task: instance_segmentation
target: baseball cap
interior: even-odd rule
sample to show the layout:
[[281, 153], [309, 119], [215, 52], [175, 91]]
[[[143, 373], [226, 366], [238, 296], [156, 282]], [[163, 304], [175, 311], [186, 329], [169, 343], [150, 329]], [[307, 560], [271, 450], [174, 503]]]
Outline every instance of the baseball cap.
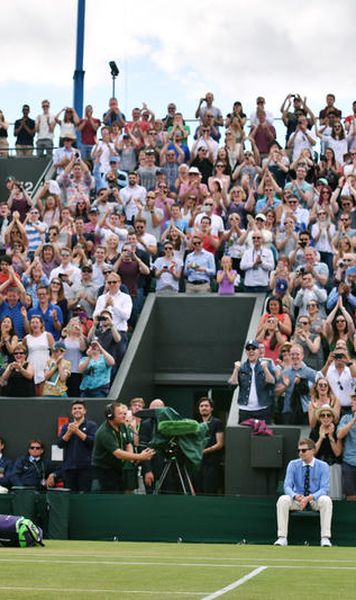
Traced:
[[59, 350], [66, 351], [66, 347], [64, 343], [65, 342], [60, 341], [56, 341], [58, 342], [55, 342], [52, 348], [54, 350]]
[[275, 289], [277, 293], [283, 293], [287, 291], [288, 289], [288, 282], [286, 279], [282, 278], [278, 278], [276, 281], [276, 284]]
[[256, 349], [260, 348], [259, 347], [259, 343], [254, 339], [248, 339], [245, 345], [245, 349], [247, 349], [249, 347], [254, 347]]

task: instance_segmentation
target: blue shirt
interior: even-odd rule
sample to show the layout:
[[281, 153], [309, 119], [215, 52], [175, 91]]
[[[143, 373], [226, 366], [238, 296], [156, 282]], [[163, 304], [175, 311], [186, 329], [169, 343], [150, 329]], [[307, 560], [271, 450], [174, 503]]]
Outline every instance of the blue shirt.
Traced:
[[[316, 502], [321, 496], [328, 495], [329, 491], [329, 465], [325, 462], [314, 458], [310, 465], [310, 482], [309, 487], [310, 493], [314, 498]], [[306, 468], [306, 464], [300, 459], [290, 461], [288, 465], [286, 475], [284, 482], [284, 492], [292, 498], [297, 495], [301, 495], [304, 496], [304, 484]]]
[[[81, 381], [80, 388], [81, 390], [90, 389], [95, 389], [100, 387], [105, 386], [110, 384], [110, 379], [112, 367], [107, 365], [107, 364], [102, 354], [98, 360], [90, 360], [86, 369], [83, 374], [82, 383]], [[87, 358], [83, 358], [80, 363], [84, 362]]]
[[52, 316], [51, 317], [51, 312], [55, 309], [57, 313], [58, 319], [62, 325], [63, 323], [63, 314], [61, 308], [55, 304], [49, 303], [47, 309], [44, 313], [38, 304], [33, 308], [28, 311], [28, 317], [29, 321], [32, 316], [41, 316], [44, 322], [44, 326], [46, 331], [52, 334], [55, 340], [58, 341], [60, 338], [60, 330], [57, 330], [54, 325], [54, 320]]
[[83, 441], [76, 435], [72, 435], [67, 442], [62, 439], [68, 429], [68, 424], [63, 425], [57, 443], [58, 447], [64, 449], [64, 462], [63, 466], [64, 470], [70, 470], [90, 467], [92, 450], [97, 426], [95, 422], [85, 419], [79, 426], [80, 431], [86, 434], [87, 438]]
[[[353, 425], [348, 433], [343, 440], [344, 447], [343, 448], [343, 454], [342, 458], [344, 462], [352, 466], [356, 467], [356, 425]], [[337, 430], [338, 431], [348, 424], [353, 418], [353, 414], [345, 414], [341, 419], [338, 425]]]
[[25, 334], [24, 321], [23, 317], [21, 313], [21, 309], [24, 305], [19, 301], [14, 307], [10, 307], [7, 301], [4, 301], [0, 307], [0, 320], [7, 316], [11, 317], [14, 325], [14, 329], [16, 334], [21, 341]]
[[[186, 257], [185, 266], [185, 274], [189, 282], [194, 282], [194, 281], [210, 283], [210, 278], [216, 273], [215, 262], [214, 257], [212, 253], [203, 249], [198, 252], [192, 252]], [[201, 272], [192, 267], [203, 267], [206, 271]]]
[[[292, 366], [285, 369], [283, 373], [289, 380], [289, 384], [285, 392], [285, 396], [282, 413], [290, 412], [291, 408], [290, 403], [294, 388], [295, 383], [295, 379], [297, 376], [301, 379], [305, 379], [311, 384], [315, 382], [316, 378], [318, 372], [315, 370], [309, 367], [302, 361], [300, 369], [294, 369]], [[303, 412], [307, 412], [309, 407], [310, 399], [309, 394], [300, 396]]]
[[[264, 196], [257, 201], [255, 208], [255, 213], [257, 214], [261, 212], [266, 207], [267, 203], [267, 197]], [[274, 204], [270, 205], [270, 209], [275, 209], [281, 204], [281, 200], [279, 200], [275, 195], [273, 198], [273, 203]]]

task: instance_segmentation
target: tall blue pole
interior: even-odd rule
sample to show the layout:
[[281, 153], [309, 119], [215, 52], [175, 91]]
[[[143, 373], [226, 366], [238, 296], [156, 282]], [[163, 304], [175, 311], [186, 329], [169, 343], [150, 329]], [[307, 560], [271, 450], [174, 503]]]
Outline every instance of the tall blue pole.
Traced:
[[73, 79], [74, 79], [73, 94], [73, 105], [79, 117], [82, 117], [83, 113], [84, 87], [84, 76], [85, 72], [83, 69], [84, 43], [85, 19], [85, 0], [78, 0], [77, 11], [77, 25], [76, 48], [76, 61]]

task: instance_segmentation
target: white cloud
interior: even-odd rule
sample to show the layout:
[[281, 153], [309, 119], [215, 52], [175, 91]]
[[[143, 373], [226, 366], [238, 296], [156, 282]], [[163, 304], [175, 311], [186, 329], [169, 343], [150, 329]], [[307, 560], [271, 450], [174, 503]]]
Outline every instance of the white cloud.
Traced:
[[[107, 62], [113, 58], [119, 63], [121, 71], [120, 80], [133, 98], [139, 97], [139, 78], [146, 79], [150, 68], [164, 81], [156, 85], [162, 90], [167, 79], [167, 98], [154, 98], [154, 85], [140, 93], [143, 98], [150, 96], [159, 106], [176, 97], [185, 98], [192, 115], [197, 99], [210, 88], [214, 91], [218, 103], [227, 111], [237, 97], [252, 108], [255, 96], [262, 93], [276, 112], [286, 92], [296, 91], [306, 95], [319, 108], [328, 89], [334, 91], [341, 102], [352, 103], [351, 75], [354, 70], [353, 42], [356, 5], [352, 0], [340, 0], [338, 4], [331, 0], [299, 0], [298, 4], [289, 0], [271, 0], [267, 5], [259, 0], [194, 0], [184, 0], [169, 4], [163, 0], [131, 3], [126, 0], [87, 0], [85, 50], [85, 82], [88, 96], [104, 86], [108, 90], [109, 72]], [[3, 0], [0, 45], [3, 60], [0, 75], [0, 84], [19, 83], [38, 86], [44, 89], [50, 85], [69, 89], [72, 82], [75, 56], [76, 2], [72, 0], [45, 3], [41, 0]], [[135, 74], [129, 71], [130, 65], [140, 66]]]

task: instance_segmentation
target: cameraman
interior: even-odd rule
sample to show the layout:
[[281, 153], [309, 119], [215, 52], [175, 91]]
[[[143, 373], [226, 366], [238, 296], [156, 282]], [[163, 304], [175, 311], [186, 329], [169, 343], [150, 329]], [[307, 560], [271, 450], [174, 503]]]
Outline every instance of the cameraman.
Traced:
[[124, 461], [134, 461], [143, 462], [152, 459], [155, 453], [153, 449], [147, 448], [137, 454], [133, 452], [132, 445], [128, 443], [128, 436], [125, 424], [127, 413], [127, 406], [118, 402], [114, 402], [107, 406], [106, 415], [106, 420], [98, 429], [95, 436], [92, 458], [93, 472], [93, 484], [92, 491], [104, 491], [123, 492], [124, 488], [122, 475], [123, 465]]

